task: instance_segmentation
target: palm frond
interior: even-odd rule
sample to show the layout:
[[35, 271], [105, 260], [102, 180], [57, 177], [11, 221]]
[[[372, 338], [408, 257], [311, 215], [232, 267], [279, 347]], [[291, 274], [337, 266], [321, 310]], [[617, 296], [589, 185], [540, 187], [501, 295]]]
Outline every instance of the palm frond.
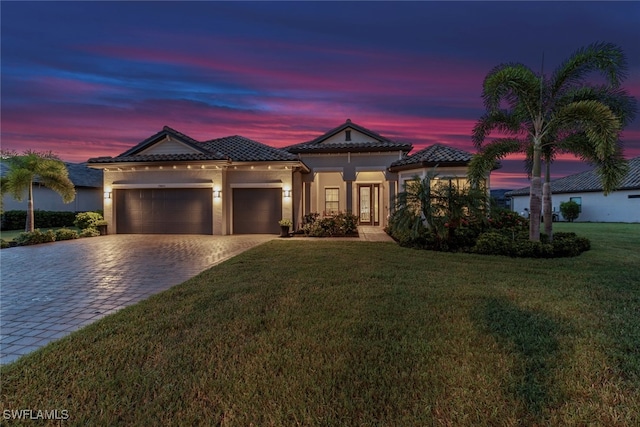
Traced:
[[485, 114], [478, 120], [472, 132], [472, 141], [477, 149], [481, 148], [486, 137], [494, 131], [507, 135], [522, 136], [531, 130], [526, 128], [526, 123], [519, 117], [509, 111], [501, 109], [492, 111]]
[[636, 99], [627, 92], [624, 88], [599, 85], [585, 85], [578, 88], [573, 88], [558, 98], [556, 105], [560, 108], [575, 102], [593, 100], [598, 101], [608, 106], [619, 119], [623, 128], [632, 122], [635, 118], [638, 111]]
[[532, 70], [522, 64], [514, 63], [502, 64], [494, 68], [485, 78], [483, 85], [483, 91], [482, 95], [485, 107], [489, 112], [500, 108], [501, 102], [507, 102], [510, 109], [516, 110], [523, 107], [531, 115], [539, 109], [539, 95], [541, 80]]
[[619, 133], [621, 129], [621, 123], [609, 107], [597, 101], [580, 101], [567, 105], [559, 110], [553, 120], [557, 123], [559, 128], [584, 134], [589, 143], [593, 145], [597, 158], [602, 161], [615, 153], [617, 145]]
[[468, 176], [469, 180], [473, 186], [478, 186], [486, 177], [489, 172], [496, 167], [498, 161], [508, 155], [515, 153], [522, 152], [524, 146], [528, 145], [523, 140], [512, 138], [505, 138], [503, 139], [497, 139], [484, 146], [480, 152], [473, 156], [469, 164]]
[[551, 91], [552, 97], [568, 87], [576, 84], [581, 85], [588, 74], [593, 72], [597, 72], [606, 79], [609, 84], [615, 87], [619, 86], [623, 80], [627, 77], [627, 63], [626, 58], [622, 49], [611, 43], [595, 43], [579, 49], [575, 52], [555, 70], [552, 78]]

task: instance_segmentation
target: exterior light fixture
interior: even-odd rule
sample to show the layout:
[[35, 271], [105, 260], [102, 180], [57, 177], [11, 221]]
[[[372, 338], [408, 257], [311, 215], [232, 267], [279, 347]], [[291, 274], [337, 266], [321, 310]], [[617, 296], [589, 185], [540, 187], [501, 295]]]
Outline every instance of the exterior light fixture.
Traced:
[[285, 198], [290, 198], [291, 196], [291, 190], [289, 190], [285, 189], [284, 191], [283, 189], [283, 194]]
[[214, 198], [219, 199], [221, 198], [221, 190], [213, 190], [213, 192]]
[[112, 192], [110, 191], [105, 191], [104, 194], [104, 199], [111, 199], [112, 195]]

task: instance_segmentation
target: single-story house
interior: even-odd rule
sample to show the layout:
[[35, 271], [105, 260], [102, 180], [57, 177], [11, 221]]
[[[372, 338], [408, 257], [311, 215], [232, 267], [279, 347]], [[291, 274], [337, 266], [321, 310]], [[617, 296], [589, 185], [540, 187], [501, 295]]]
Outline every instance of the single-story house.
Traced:
[[444, 176], [466, 176], [466, 166], [472, 155], [439, 144], [409, 156], [413, 144], [394, 141], [348, 120], [342, 124], [310, 141], [281, 148], [275, 148], [241, 136], [232, 136], [200, 142], [167, 126], [160, 131], [118, 156], [89, 159], [88, 164], [104, 171], [104, 213], [111, 233], [177, 233], [216, 234], [279, 233], [278, 221], [283, 218], [291, 219], [295, 229], [299, 228], [305, 214], [316, 213], [327, 216], [339, 212], [353, 212], [358, 216], [360, 224], [384, 227], [395, 197], [402, 189], [399, 180], [425, 174], [436, 165]]
[[[551, 181], [551, 186], [553, 206], [553, 211], [559, 213], [560, 203], [572, 200], [581, 205], [581, 213], [576, 221], [589, 222], [620, 222], [635, 223], [640, 222], [640, 156], [629, 160], [629, 171], [618, 188], [605, 196], [600, 179], [595, 170], [586, 171]], [[528, 211], [529, 205], [529, 186], [506, 193], [506, 196], [511, 198], [512, 210], [520, 213]]]
[[[61, 196], [54, 191], [44, 186], [38, 182], [34, 182], [33, 191], [34, 208], [38, 210], [53, 211], [65, 211], [74, 212], [93, 211], [103, 209], [103, 175], [102, 171], [87, 167], [86, 163], [64, 163], [68, 171], [69, 179], [73, 182], [76, 192], [75, 200], [70, 203], [64, 203]], [[3, 208], [5, 211], [14, 210], [26, 210], [28, 201], [26, 191], [22, 201], [18, 201], [8, 194], [5, 194], [3, 198]], [[4, 177], [10, 167], [4, 162], [0, 162], [0, 173]]]

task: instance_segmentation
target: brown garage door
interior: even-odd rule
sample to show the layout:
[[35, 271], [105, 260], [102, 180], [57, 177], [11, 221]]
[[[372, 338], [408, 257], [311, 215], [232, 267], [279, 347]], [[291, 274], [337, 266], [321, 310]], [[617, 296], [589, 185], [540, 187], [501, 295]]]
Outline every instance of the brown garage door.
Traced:
[[277, 234], [281, 231], [278, 222], [281, 218], [282, 212], [282, 190], [279, 188], [235, 188], [233, 191], [233, 234]]
[[212, 189], [174, 188], [170, 189], [115, 189], [116, 215], [117, 233], [148, 234], [212, 234]]

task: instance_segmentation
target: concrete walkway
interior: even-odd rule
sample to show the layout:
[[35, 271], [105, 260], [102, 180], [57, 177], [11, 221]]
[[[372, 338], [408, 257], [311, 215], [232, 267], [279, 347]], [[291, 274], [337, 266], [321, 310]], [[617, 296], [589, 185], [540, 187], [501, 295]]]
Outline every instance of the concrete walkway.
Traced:
[[0, 364], [5, 364], [44, 345], [122, 308], [136, 303], [186, 280], [206, 269], [248, 249], [277, 237], [273, 235], [206, 236], [200, 235], [110, 235], [106, 236], [7, 249], [0, 251]]

